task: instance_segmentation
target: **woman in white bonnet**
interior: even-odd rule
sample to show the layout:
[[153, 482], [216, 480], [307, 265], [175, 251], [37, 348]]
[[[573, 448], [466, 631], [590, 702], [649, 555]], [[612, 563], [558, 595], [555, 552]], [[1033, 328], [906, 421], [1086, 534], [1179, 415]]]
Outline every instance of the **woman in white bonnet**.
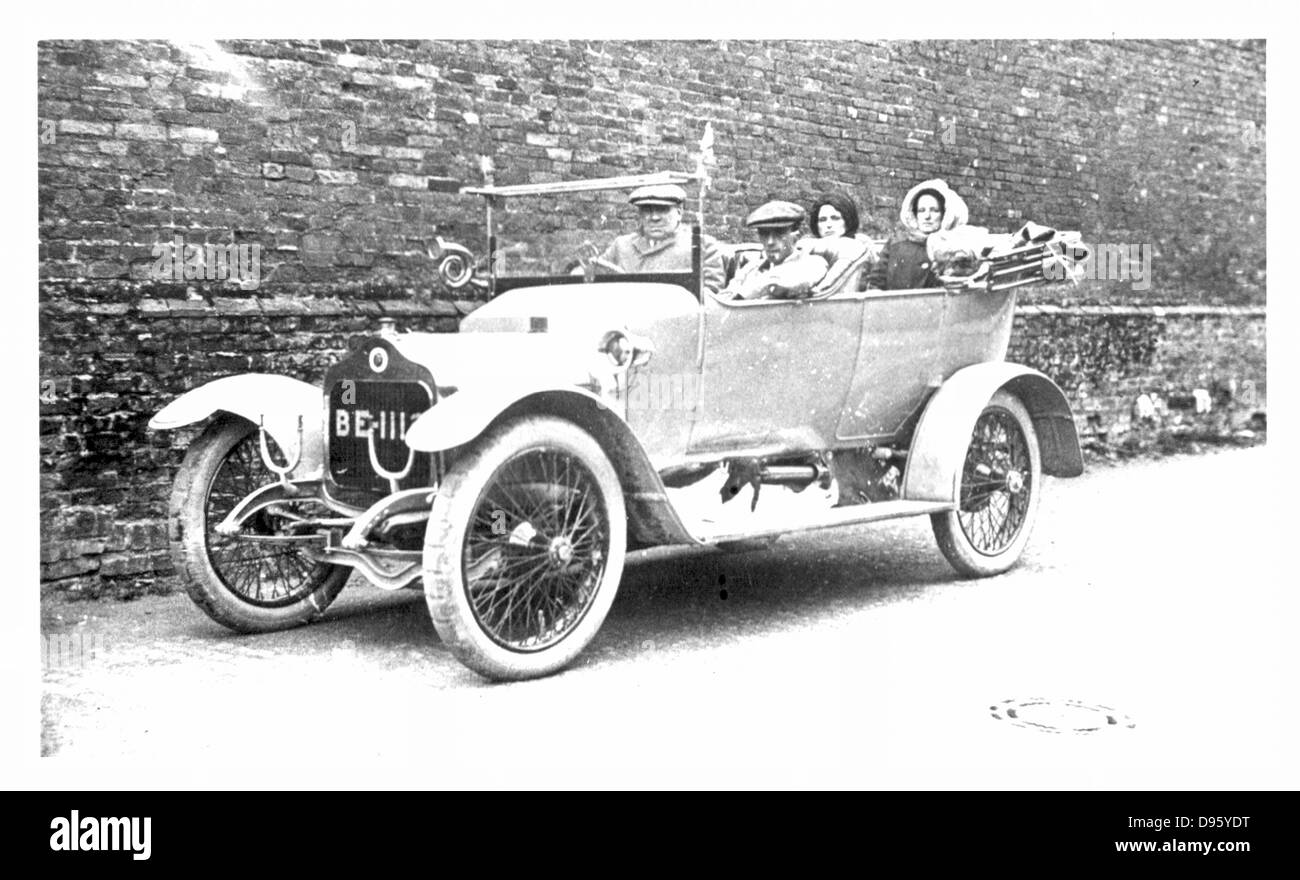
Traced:
[[930, 235], [941, 230], [947, 231], [966, 224], [969, 210], [963, 199], [942, 180], [932, 179], [913, 186], [901, 203], [899, 229], [886, 245], [881, 258], [867, 275], [866, 285], [868, 289], [913, 289], [939, 286], [927, 252], [926, 242]]

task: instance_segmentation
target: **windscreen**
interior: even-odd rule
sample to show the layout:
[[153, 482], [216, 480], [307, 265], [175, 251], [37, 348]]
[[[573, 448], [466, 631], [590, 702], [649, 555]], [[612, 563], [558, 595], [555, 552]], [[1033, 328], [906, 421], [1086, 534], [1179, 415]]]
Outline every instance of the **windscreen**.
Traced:
[[[628, 203], [626, 191], [601, 191], [540, 196], [517, 196], [501, 200], [492, 214], [497, 237], [494, 258], [495, 273], [499, 279], [582, 274], [580, 254], [611, 256], [606, 252], [618, 236], [637, 233], [640, 228], [638, 209]], [[699, 221], [697, 215], [692, 211], [682, 213], [680, 224], [685, 230]], [[597, 266], [597, 274], [617, 274], [607, 267]], [[689, 263], [677, 271], [689, 271]]]

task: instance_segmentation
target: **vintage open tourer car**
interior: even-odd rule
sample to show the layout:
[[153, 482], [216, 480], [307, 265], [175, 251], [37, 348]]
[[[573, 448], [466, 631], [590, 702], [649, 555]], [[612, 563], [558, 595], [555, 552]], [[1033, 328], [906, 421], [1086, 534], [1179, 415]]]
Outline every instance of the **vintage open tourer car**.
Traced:
[[853, 271], [809, 298], [730, 300], [703, 288], [696, 227], [694, 271], [650, 275], [571, 273], [563, 255], [501, 248], [492, 216], [511, 197], [541, 198], [700, 180], [693, 174], [664, 173], [568, 183], [466, 187], [486, 199], [489, 259], [477, 267], [469, 250], [440, 241], [438, 270], [449, 286], [482, 288], [490, 300], [464, 318], [458, 333], [400, 332], [386, 319], [313, 385], [284, 376], [253, 374], [224, 377], [183, 394], [151, 419], [154, 430], [209, 422], [185, 455], [170, 503], [173, 556], [191, 597], [214, 620], [241, 632], [267, 631], [304, 623], [322, 614], [355, 570], [383, 589], [423, 586], [436, 631], [459, 660], [490, 679], [518, 679], [550, 674], [571, 661], [596, 634], [613, 602], [628, 550], [661, 545], [749, 546], [787, 532], [928, 514], [941, 551], [962, 576], [996, 575], [1017, 563], [1031, 532], [1045, 474], [1067, 477], [1082, 473], [1082, 457], [1071, 410], [1061, 390], [1039, 371], [1005, 361], [1017, 287], [1045, 279], [1044, 264], [1063, 258], [1060, 243], [1050, 234], [981, 258], [974, 274], [944, 278], [944, 286], [917, 290], [859, 290]]

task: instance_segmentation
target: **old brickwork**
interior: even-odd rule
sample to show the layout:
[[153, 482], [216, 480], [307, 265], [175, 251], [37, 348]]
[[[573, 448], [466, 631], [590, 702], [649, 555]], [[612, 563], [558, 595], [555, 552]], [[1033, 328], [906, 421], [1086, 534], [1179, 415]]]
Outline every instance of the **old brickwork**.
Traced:
[[[480, 157], [490, 157], [498, 184], [694, 168], [705, 123], [713, 123], [717, 164], [705, 224], [724, 240], [742, 237], [740, 220], [753, 205], [772, 196], [807, 202], [818, 191], [843, 188], [857, 197], [868, 233], [887, 234], [904, 191], [920, 178], [943, 176], [968, 199], [973, 223], [1006, 230], [1027, 219], [1083, 231], [1086, 241], [1149, 245], [1153, 257], [1151, 287], [1102, 281], [1040, 289], [1028, 295], [1011, 354], [1054, 375], [1073, 394], [1087, 436], [1114, 442], [1158, 427], [1212, 427], [1210, 414], [1179, 409], [1196, 387], [1212, 391], [1238, 428], [1263, 389], [1265, 51], [1262, 42], [686, 42], [423, 43], [225, 41], [220, 44], [45, 42], [39, 48], [42, 574], [50, 588], [97, 588], [166, 572], [160, 516], [185, 437], [148, 434], [147, 416], [178, 393], [220, 375], [255, 370], [313, 378], [380, 314], [397, 314], [405, 327], [450, 330], [469, 307], [433, 282], [428, 248], [436, 233], [482, 251], [481, 205], [449, 190], [482, 180]], [[156, 245], [180, 235], [186, 244], [259, 245], [261, 273], [255, 288], [217, 280], [152, 278]], [[609, 235], [630, 217], [625, 206], [575, 202], [566, 213], [521, 201], [520, 214], [501, 218], [509, 231]], [[1155, 422], [1130, 415], [1140, 393], [1158, 396]], [[1253, 307], [1153, 314], [1152, 304]], [[1080, 305], [1128, 307], [1128, 312], [1078, 310]]]
[[95, 589], [170, 570], [164, 528], [166, 504], [176, 466], [198, 429], [154, 433], [145, 426], [150, 415], [204, 378], [248, 372], [281, 373], [314, 383], [347, 350], [349, 341], [372, 331], [381, 315], [397, 318], [404, 330], [453, 331], [469, 303], [438, 302], [431, 307], [406, 302], [219, 298], [215, 303], [143, 300], [142, 307], [99, 303], [88, 308], [55, 302], [42, 309], [43, 363], [48, 375], [57, 375], [41, 408], [42, 580]]
[[1086, 449], [1135, 451], [1152, 447], [1177, 448], [1184, 441], [1254, 441], [1266, 428], [1266, 350], [1264, 309], [1256, 307], [1183, 307], [1081, 306], [1029, 305], [1017, 310], [1008, 360], [1032, 366], [1052, 377], [1071, 399], [1077, 426]]
[[[555, 180], [664, 169], [691, 170], [706, 121], [715, 126], [716, 181], [705, 218], [710, 228], [734, 238], [749, 207], [772, 196], [806, 201], [821, 189], [846, 188], [863, 207], [868, 231], [886, 233], [908, 186], [924, 177], [944, 176], [971, 204], [971, 222], [1002, 230], [1028, 218], [1082, 232], [1089, 241], [1152, 244], [1157, 284], [1144, 301], [1262, 303], [1264, 264], [1264, 51], [1262, 43], [1119, 42], [663, 43], [230, 43], [42, 43], [39, 56], [40, 176], [42, 278], [59, 282], [146, 279], [153, 245], [182, 230], [188, 241], [258, 241], [265, 251], [264, 280], [281, 292], [338, 291], [342, 285], [429, 288], [426, 246], [434, 227], [473, 246], [482, 242], [476, 200], [433, 190], [449, 181], [479, 182], [479, 156], [493, 158], [499, 183]], [[529, 220], [545, 229], [593, 225], [597, 213], [580, 206]], [[1119, 295], [1123, 290], [1104, 288], [1081, 295]]]

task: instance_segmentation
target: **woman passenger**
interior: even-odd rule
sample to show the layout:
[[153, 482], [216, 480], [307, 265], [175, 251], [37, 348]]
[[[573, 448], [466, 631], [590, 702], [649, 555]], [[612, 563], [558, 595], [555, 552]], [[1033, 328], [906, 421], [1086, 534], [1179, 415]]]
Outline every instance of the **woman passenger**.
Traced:
[[934, 179], [916, 185], [909, 191], [900, 208], [900, 223], [897, 231], [885, 246], [882, 257], [873, 267], [866, 277], [866, 289], [896, 290], [934, 287], [940, 284], [930, 265], [926, 244], [930, 235], [941, 230], [949, 230], [967, 223], [968, 209], [963, 199], [942, 180]]
[[846, 237], [856, 237], [859, 229], [859, 216], [855, 205], [849, 197], [840, 193], [831, 193], [822, 196], [812, 204], [809, 214], [813, 235], [819, 238]]
[[[880, 259], [880, 245], [859, 231], [859, 215], [855, 204], [849, 196], [838, 192], [823, 195], [813, 202], [809, 213], [812, 236], [801, 241], [799, 248], [823, 256], [833, 267], [828, 277], [839, 276], [838, 284], [830, 282], [842, 290], [854, 290], [865, 289], [867, 265]], [[857, 277], [849, 278], [850, 273]]]

